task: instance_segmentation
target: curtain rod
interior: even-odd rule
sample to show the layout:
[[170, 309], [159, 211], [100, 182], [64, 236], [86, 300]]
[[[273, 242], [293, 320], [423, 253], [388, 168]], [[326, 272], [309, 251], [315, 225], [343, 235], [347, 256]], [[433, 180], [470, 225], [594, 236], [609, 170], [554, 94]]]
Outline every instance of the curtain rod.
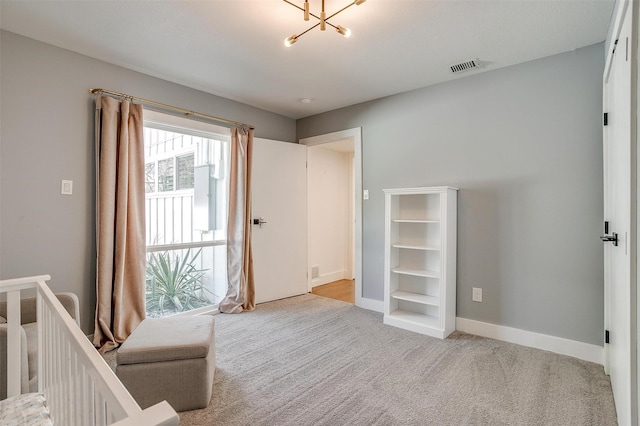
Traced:
[[256, 129], [251, 125], [210, 115], [193, 111], [178, 107], [129, 95], [113, 91], [100, 88], [94, 88], [89, 90], [90, 93], [95, 94], [103, 94], [121, 98], [128, 99], [132, 102], [135, 101], [139, 103], [155, 106], [165, 109], [176, 111], [188, 116], [194, 116], [231, 125], [237, 127], [242, 127], [252, 129]]

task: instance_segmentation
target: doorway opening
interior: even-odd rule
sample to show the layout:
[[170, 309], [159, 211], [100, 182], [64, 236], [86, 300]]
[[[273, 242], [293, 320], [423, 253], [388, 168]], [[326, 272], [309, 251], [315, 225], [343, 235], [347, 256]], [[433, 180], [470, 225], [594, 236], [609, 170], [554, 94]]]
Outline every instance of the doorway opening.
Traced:
[[362, 294], [361, 271], [361, 245], [362, 177], [361, 128], [356, 128], [300, 140], [300, 144], [307, 146], [307, 199], [308, 231], [308, 290], [313, 293], [346, 301], [361, 306]]

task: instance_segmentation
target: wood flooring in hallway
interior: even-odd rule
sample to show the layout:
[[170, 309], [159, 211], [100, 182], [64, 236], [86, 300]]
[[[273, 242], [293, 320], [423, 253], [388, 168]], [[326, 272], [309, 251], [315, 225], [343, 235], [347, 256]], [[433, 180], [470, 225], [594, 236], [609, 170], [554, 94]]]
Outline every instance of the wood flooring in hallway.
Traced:
[[355, 280], [340, 280], [315, 287], [313, 287], [311, 293], [317, 295], [329, 298], [343, 301], [351, 303], [355, 303]]

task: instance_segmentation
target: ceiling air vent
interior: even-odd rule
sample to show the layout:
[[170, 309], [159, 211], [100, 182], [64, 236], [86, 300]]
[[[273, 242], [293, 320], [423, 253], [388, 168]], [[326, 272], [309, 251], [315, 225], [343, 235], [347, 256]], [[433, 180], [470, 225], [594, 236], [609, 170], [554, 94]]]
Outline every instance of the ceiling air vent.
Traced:
[[472, 60], [471, 60], [456, 64], [450, 66], [450, 69], [452, 73], [458, 73], [470, 70], [470, 69], [474, 69], [481, 68], [480, 62], [478, 59], [474, 59]]

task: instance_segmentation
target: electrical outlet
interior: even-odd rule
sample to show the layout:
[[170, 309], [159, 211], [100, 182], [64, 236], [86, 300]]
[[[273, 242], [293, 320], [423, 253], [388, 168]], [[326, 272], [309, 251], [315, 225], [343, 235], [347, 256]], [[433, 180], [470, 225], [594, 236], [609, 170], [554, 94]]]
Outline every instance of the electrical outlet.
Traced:
[[71, 180], [62, 180], [61, 183], [61, 194], [64, 195], [72, 195], [73, 185], [73, 181]]
[[472, 301], [478, 302], [482, 302], [482, 288], [478, 288], [474, 287], [473, 289], [472, 287]]

